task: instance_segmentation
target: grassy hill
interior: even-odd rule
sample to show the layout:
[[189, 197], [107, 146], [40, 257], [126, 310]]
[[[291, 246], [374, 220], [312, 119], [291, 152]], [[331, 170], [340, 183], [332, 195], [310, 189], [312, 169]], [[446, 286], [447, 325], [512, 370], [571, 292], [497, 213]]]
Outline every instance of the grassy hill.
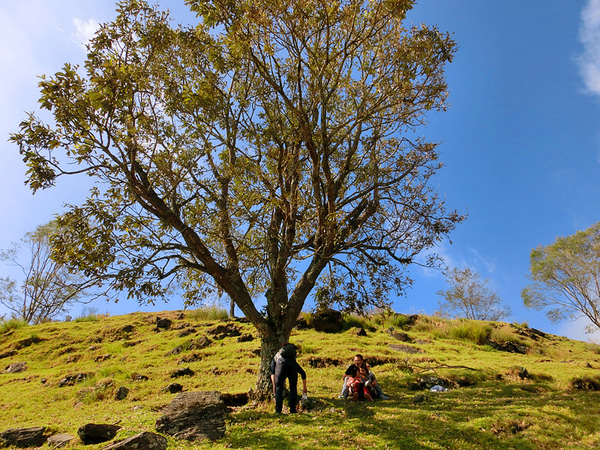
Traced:
[[[449, 320], [426, 316], [380, 315], [365, 319], [347, 317], [345, 332], [322, 333], [310, 328], [295, 330], [291, 339], [300, 349], [298, 361], [308, 373], [309, 397], [314, 400], [314, 408], [299, 415], [274, 416], [274, 404], [249, 404], [232, 409], [225, 437], [217, 442], [191, 443], [169, 439], [170, 448], [285, 448], [532, 449], [599, 448], [600, 440], [600, 366], [600, 346], [546, 334], [523, 325], [473, 321]], [[208, 310], [153, 313], [136, 313], [117, 317], [91, 316], [72, 321], [19, 327], [6, 324], [0, 330], [0, 370], [16, 362], [26, 362], [27, 370], [17, 373], [0, 373], [0, 431], [17, 427], [47, 426], [52, 432], [76, 434], [77, 428], [87, 423], [118, 423], [123, 427], [116, 438], [125, 438], [146, 430], [151, 432], [162, 408], [175, 397], [163, 389], [173, 382], [183, 384], [184, 391], [213, 390], [234, 394], [247, 392], [255, 383], [259, 363], [258, 350], [261, 345], [251, 324], [212, 318]], [[356, 353], [364, 354], [391, 400], [369, 403], [338, 399], [343, 372]], [[172, 320], [169, 331], [157, 331], [156, 316]], [[432, 381], [444, 384], [450, 391], [435, 394], [428, 389]], [[172, 378], [176, 370], [190, 368], [195, 375]], [[114, 399], [120, 386], [130, 390], [125, 400]], [[357, 325], [366, 328], [367, 336], [357, 336]], [[69, 448], [80, 448], [84, 445], [75, 438]], [[84, 448], [104, 448], [106, 443]]]

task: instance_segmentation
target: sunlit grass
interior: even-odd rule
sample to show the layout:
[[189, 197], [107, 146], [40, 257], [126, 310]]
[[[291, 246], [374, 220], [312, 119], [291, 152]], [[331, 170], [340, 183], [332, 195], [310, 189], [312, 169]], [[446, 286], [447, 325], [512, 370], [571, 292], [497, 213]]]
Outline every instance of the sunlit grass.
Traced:
[[11, 330], [16, 330], [23, 327], [27, 326], [28, 324], [26, 321], [18, 319], [12, 318], [11, 319], [0, 321], [0, 334], [3, 334], [8, 332]]
[[[309, 395], [316, 403], [315, 409], [298, 415], [275, 417], [272, 404], [247, 405], [230, 413], [226, 437], [216, 442], [190, 443], [169, 439], [170, 448], [192, 449], [227, 448], [335, 448], [480, 449], [597, 448], [600, 444], [600, 393], [591, 389], [600, 366], [599, 346], [552, 336], [533, 339], [511, 324], [453, 320], [421, 316], [412, 326], [390, 314], [350, 321], [353, 326], [339, 333], [325, 334], [309, 329], [294, 330], [289, 340], [299, 346], [298, 361], [308, 374]], [[240, 343], [235, 336], [217, 340], [207, 334], [219, 321], [209, 314], [190, 317], [190, 311], [113, 317], [99, 316], [95, 321], [43, 324], [13, 329], [0, 336], [0, 354], [18, 352], [2, 361], [4, 366], [20, 360], [29, 363], [26, 373], [0, 375], [0, 407], [10, 413], [0, 415], [0, 431], [19, 426], [51, 426], [52, 430], [76, 435], [77, 427], [89, 422], [110, 423], [119, 420], [123, 428], [117, 437], [124, 438], [145, 430], [152, 432], [161, 408], [174, 398], [162, 389], [175, 381], [183, 385], [185, 391], [216, 390], [226, 393], [247, 392], [255, 383], [260, 361], [256, 353], [261, 344], [251, 324], [234, 322], [242, 333], [254, 335], [255, 340]], [[338, 400], [344, 370], [357, 352], [366, 356], [390, 400], [372, 403]], [[493, 340], [518, 342], [528, 346], [527, 354], [504, 353], [482, 343], [485, 337]], [[435, 394], [417, 386], [419, 378], [435, 375], [451, 390]], [[91, 374], [85, 381], [71, 386], [58, 387], [65, 375]], [[156, 316], [171, 318], [173, 325], [169, 330], [156, 330]], [[389, 327], [406, 332], [411, 342], [400, 342], [388, 333]], [[176, 369], [189, 367], [196, 375], [174, 379], [170, 376]], [[213, 342], [199, 351], [190, 343], [205, 335]], [[130, 390], [126, 400], [115, 400], [115, 392], [121, 385]], [[367, 336], [357, 336], [357, 326], [367, 329]], [[85, 447], [98, 450], [104, 445]], [[171, 353], [180, 345], [182, 352]], [[422, 402], [413, 401], [420, 394]]]

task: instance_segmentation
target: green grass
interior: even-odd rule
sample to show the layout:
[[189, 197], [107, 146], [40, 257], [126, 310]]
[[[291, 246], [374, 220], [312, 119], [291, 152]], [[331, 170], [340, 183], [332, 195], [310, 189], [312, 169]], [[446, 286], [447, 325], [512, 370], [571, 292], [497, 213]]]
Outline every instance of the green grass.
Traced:
[[479, 345], [485, 344], [489, 339], [493, 329], [489, 324], [480, 321], [470, 320], [454, 320], [449, 330], [449, 336], [454, 339], [469, 341], [473, 342]]
[[194, 310], [191, 310], [187, 312], [189, 318], [198, 321], [208, 321], [223, 320], [228, 318], [228, 312], [224, 309], [217, 306], [205, 306]]
[[[309, 396], [317, 403], [313, 410], [297, 415], [274, 416], [274, 404], [249, 404], [230, 413], [225, 437], [216, 442], [190, 443], [169, 438], [169, 449], [249, 448], [282, 449], [310, 448], [495, 449], [591, 449], [600, 447], [600, 392], [592, 389], [599, 385], [600, 346], [550, 335], [532, 338], [519, 327], [503, 323], [453, 320], [422, 316], [411, 326], [394, 321], [395, 314], [350, 321], [368, 330], [366, 336], [357, 336], [355, 327], [336, 334], [319, 333], [311, 329], [295, 330], [290, 340], [299, 346], [298, 360], [308, 375]], [[255, 351], [260, 347], [259, 339], [240, 343], [235, 336], [217, 340], [204, 349], [194, 349], [190, 342], [207, 334], [222, 319], [188, 310], [148, 314], [138, 313], [115, 317], [97, 315], [97, 321], [50, 323], [8, 329], [0, 334], [0, 354], [3, 367], [17, 361], [27, 361], [28, 371], [15, 374], [0, 374], [0, 431], [15, 427], [48, 426], [55, 432], [76, 434], [77, 428], [86, 423], [117, 423], [124, 427], [116, 438], [125, 438], [143, 431], [153, 431], [161, 408], [174, 398], [162, 389], [173, 382], [171, 372], [189, 366], [197, 375], [178, 379], [185, 391], [216, 390], [226, 393], [247, 392], [255, 383], [260, 361]], [[370, 403], [338, 399], [343, 372], [357, 352], [369, 361], [390, 400]], [[529, 347], [527, 355], [499, 351], [483, 344], [485, 336], [493, 340], [519, 342]], [[418, 388], [418, 380], [425, 376], [436, 376], [451, 389], [446, 393], [434, 393]], [[64, 376], [86, 373], [89, 377], [74, 386], [58, 387]], [[386, 331], [391, 326], [406, 331], [412, 342], [399, 342]], [[156, 315], [173, 320], [171, 330], [156, 332]], [[232, 322], [242, 333], [257, 336], [251, 324]], [[126, 400], [115, 400], [115, 392], [123, 385], [130, 390]], [[89, 450], [101, 449], [107, 445], [86, 446]], [[182, 331], [193, 328], [193, 334], [182, 335]], [[184, 351], [169, 353], [180, 345]], [[78, 440], [69, 448], [81, 448]], [[415, 396], [423, 396], [421, 402], [415, 403]], [[149, 380], [140, 380], [137, 375], [147, 376]]]
[[23, 327], [27, 326], [28, 324], [26, 321], [14, 318], [4, 321], [4, 320], [0, 322], [0, 334], [4, 334], [12, 330], [16, 330]]

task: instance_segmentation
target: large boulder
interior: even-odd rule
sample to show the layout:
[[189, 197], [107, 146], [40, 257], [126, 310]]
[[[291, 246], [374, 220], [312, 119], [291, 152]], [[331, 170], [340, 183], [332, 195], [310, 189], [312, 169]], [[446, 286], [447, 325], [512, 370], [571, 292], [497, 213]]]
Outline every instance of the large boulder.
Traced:
[[155, 433], [147, 432], [143, 432], [141, 433], [119, 442], [110, 445], [104, 448], [104, 450], [167, 450], [167, 439], [164, 437]]
[[77, 432], [82, 442], [87, 445], [92, 444], [96, 444], [108, 441], [114, 438], [121, 427], [117, 425], [107, 424], [96, 424], [90, 423], [79, 428]]
[[44, 434], [45, 432], [45, 427], [31, 427], [29, 428], [25, 428], [9, 429], [0, 433], [0, 442], [6, 446], [15, 446], [20, 448], [35, 447], [41, 446], [46, 442], [47, 438]]
[[227, 409], [220, 392], [214, 391], [204, 391], [202, 392], [186, 392], [178, 394], [173, 401], [162, 410], [163, 416], [156, 421], [156, 428], [158, 432], [173, 436], [178, 439], [184, 439], [190, 441], [215, 440], [225, 436], [225, 421]]
[[312, 323], [313, 328], [317, 331], [324, 332], [333, 333], [341, 331], [342, 327], [342, 321], [343, 317], [341, 312], [330, 309], [327, 309], [313, 314]]

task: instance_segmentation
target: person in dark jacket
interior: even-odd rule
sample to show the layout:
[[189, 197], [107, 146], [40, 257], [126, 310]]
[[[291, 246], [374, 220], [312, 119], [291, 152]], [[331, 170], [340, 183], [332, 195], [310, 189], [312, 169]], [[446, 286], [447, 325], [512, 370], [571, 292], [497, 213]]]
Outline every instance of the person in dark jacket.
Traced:
[[289, 379], [289, 403], [290, 413], [296, 413], [297, 397], [297, 387], [298, 373], [301, 377], [303, 382], [303, 395], [307, 395], [307, 381], [305, 372], [296, 361], [296, 345], [285, 342], [272, 360], [271, 365], [271, 377], [275, 398], [275, 409], [277, 414], [281, 414], [283, 403], [283, 393], [285, 385], [285, 379]]

